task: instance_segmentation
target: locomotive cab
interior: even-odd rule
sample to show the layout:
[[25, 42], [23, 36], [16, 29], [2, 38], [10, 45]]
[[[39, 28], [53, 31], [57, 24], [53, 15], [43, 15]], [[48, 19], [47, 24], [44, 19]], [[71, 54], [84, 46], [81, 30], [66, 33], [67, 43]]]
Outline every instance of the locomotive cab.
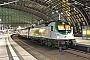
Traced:
[[62, 34], [69, 34], [71, 32], [71, 28], [70, 25], [66, 24], [62, 24], [60, 25], [59, 23], [58, 28], [58, 32], [60, 32]]

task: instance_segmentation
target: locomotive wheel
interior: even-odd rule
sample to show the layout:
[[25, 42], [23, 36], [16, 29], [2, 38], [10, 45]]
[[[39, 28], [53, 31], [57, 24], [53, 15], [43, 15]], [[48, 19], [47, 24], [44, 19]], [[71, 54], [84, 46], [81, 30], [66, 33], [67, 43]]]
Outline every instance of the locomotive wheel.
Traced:
[[65, 45], [61, 48], [64, 49], [65, 49], [65, 50], [69, 48], [67, 47], [69, 46]]
[[45, 42], [45, 46], [49, 45], [47, 44], [49, 43]]
[[55, 48], [54, 44], [52, 44], [51, 47], [54, 48]]
[[43, 41], [41, 41], [41, 45], [43, 45]]
[[51, 44], [48, 44], [49, 47], [51, 47]]

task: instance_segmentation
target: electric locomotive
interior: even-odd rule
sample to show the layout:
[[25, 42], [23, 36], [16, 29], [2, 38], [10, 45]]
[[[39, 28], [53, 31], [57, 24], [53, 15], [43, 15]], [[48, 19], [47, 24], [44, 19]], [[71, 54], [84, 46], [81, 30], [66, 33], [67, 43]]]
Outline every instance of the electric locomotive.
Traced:
[[70, 26], [68, 22], [52, 22], [50, 23], [46, 26], [41, 26], [43, 27], [39, 26], [32, 28], [28, 29], [30, 30], [28, 35], [30, 36], [28, 37], [32, 39], [30, 40], [35, 40], [33, 41], [38, 42], [45, 45], [55, 47], [62, 47], [66, 49], [66, 47], [67, 49], [69, 45], [75, 45], [76, 44], [76, 40], [74, 38], [73, 29], [74, 28]]

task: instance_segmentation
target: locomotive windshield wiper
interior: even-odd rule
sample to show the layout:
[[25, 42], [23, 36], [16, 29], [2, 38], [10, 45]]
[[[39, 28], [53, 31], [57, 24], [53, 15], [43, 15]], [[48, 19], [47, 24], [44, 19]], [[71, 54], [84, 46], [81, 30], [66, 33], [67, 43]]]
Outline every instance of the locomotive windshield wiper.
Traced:
[[64, 29], [66, 30], [65, 23], [64, 25]]

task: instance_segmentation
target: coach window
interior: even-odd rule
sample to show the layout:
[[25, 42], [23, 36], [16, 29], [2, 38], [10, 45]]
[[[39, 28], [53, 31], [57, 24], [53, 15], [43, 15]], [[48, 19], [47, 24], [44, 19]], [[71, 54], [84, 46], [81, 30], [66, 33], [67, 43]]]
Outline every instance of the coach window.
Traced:
[[51, 26], [51, 31], [53, 31], [53, 26]]

